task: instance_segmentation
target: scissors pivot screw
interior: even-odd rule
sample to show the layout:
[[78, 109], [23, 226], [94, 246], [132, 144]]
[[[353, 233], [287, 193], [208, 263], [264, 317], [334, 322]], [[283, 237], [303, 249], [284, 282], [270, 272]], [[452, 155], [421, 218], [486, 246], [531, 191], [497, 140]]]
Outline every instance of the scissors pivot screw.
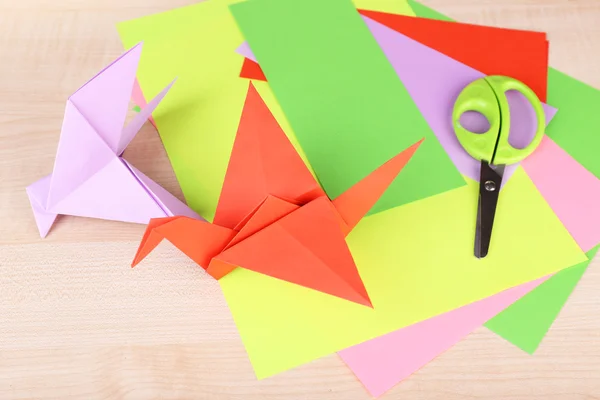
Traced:
[[494, 181], [489, 180], [485, 182], [484, 185], [485, 190], [489, 192], [492, 192], [496, 190], [496, 185]]

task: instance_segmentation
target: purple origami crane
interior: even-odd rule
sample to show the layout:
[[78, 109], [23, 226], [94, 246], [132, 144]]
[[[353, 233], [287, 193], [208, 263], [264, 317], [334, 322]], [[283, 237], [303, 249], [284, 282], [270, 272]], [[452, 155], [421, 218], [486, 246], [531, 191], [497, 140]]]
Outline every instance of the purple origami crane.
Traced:
[[28, 186], [26, 190], [30, 200], [40, 235], [45, 237], [59, 214], [147, 224], [151, 218], [156, 218], [180, 215], [201, 219], [194, 211], [122, 158], [125, 149], [172, 86], [173, 82], [164, 89], [125, 126], [125, 122], [142, 48], [140, 43], [124, 54], [75, 92], [67, 101], [53, 173]]

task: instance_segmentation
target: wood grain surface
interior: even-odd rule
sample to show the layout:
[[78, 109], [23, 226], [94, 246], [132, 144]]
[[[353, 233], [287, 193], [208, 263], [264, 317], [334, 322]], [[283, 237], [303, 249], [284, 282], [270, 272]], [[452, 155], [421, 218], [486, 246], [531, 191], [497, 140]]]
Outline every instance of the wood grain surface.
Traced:
[[[190, 4], [193, 0], [0, 0], [0, 399], [305, 399], [350, 400], [371, 398], [336, 354], [263, 381], [257, 381], [217, 283], [166, 243], [139, 268], [128, 268], [144, 226], [62, 216], [47, 239], [40, 241], [24, 187], [51, 171], [67, 96], [123, 51], [115, 27], [117, 22]], [[482, 328], [385, 395], [383, 399], [470, 399], [559, 400], [600, 399], [600, 270], [596, 261], [584, 277], [535, 356], [525, 354]], [[549, 32], [551, 65], [600, 88], [600, 0], [425, 0], [425, 3], [461, 21]], [[125, 154], [131, 162], [170, 191], [182, 197], [155, 130], [148, 124]]]

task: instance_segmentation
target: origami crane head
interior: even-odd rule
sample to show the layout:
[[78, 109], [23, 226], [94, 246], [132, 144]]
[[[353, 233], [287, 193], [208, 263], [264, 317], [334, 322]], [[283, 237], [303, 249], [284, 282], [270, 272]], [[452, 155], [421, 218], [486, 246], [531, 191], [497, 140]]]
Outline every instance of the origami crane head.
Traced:
[[197, 218], [201, 218], [183, 203], [127, 162], [121, 156], [127, 146], [169, 90], [173, 82], [160, 93], [124, 127], [142, 47], [139, 43], [115, 61], [75, 92], [67, 102], [53, 173], [26, 188], [40, 234], [44, 238], [59, 214], [80, 216], [146, 224], [151, 218], [181, 215]]
[[421, 142], [416, 143], [381, 166], [334, 200], [330, 200], [310, 172], [254, 87], [250, 84], [213, 224], [184, 217], [151, 219], [133, 262], [133, 267], [146, 257], [165, 237], [215, 278], [219, 279], [238, 267], [254, 271], [368, 306], [372, 305], [344, 238], [376, 202], [410, 159]]

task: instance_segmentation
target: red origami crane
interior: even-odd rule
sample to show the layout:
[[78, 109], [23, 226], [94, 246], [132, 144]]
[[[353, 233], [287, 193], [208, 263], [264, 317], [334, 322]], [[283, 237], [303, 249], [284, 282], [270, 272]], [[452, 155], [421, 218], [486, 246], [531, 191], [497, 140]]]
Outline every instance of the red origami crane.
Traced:
[[377, 201], [413, 155], [421, 142], [415, 144], [388, 161], [334, 200], [330, 200], [310, 172], [254, 87], [250, 84], [213, 224], [183, 216], [151, 219], [133, 262], [133, 267], [150, 253], [165, 237], [215, 278], [219, 279], [238, 267], [250, 270], [372, 307], [369, 297], [345, 240], [346, 236]]

